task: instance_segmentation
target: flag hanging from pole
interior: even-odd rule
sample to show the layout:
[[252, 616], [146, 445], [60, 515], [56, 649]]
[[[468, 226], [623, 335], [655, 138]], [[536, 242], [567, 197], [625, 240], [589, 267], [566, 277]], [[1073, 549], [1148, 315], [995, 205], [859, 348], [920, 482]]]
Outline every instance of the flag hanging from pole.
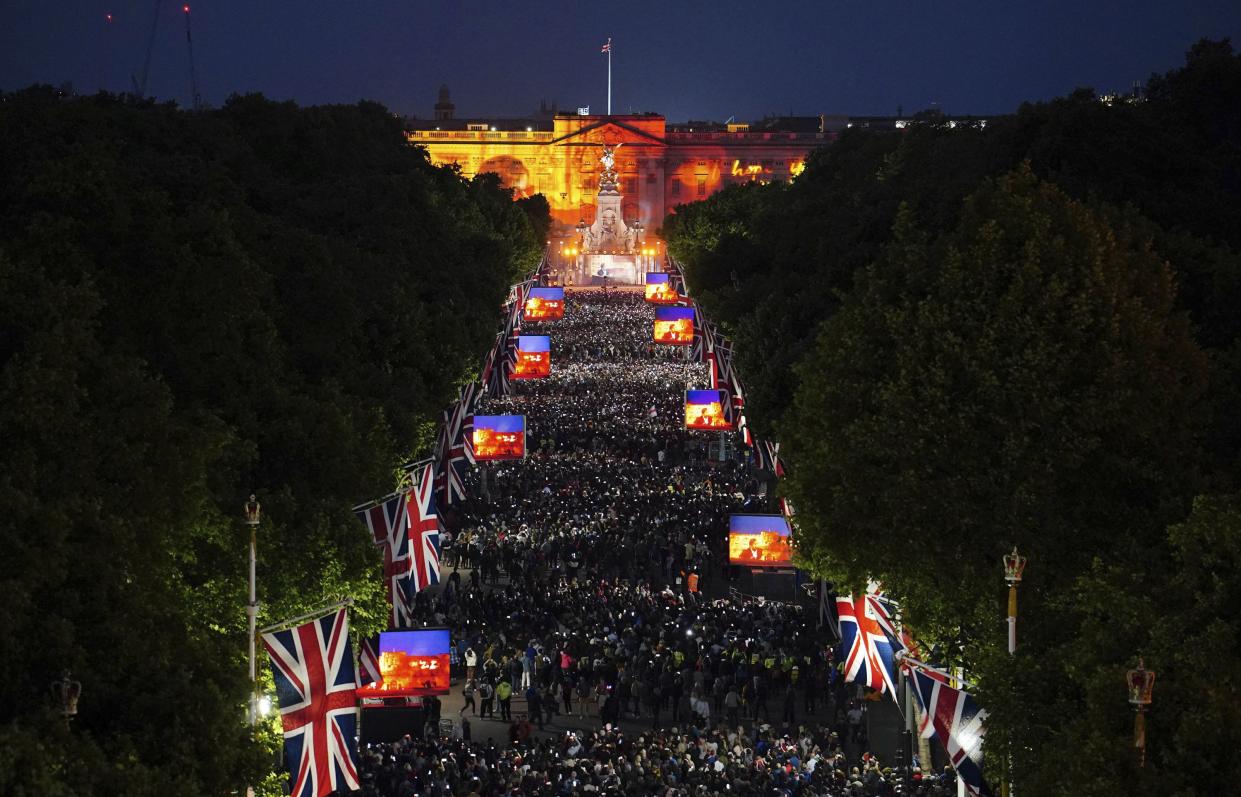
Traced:
[[896, 700], [897, 668], [892, 645], [879, 623], [868, 614], [864, 596], [846, 596], [836, 598], [840, 635], [840, 646], [838, 659], [844, 662], [843, 674], [846, 682], [859, 682], [881, 692], [887, 692]]
[[408, 515], [405, 509], [405, 496], [399, 493], [369, 505], [355, 506], [355, 513], [371, 532], [374, 543], [382, 548], [385, 588], [390, 608], [390, 623], [393, 628], [408, 627], [412, 622], [412, 601], [415, 590], [411, 589], [411, 573], [413, 561], [410, 557], [410, 545]]
[[610, 53], [612, 45], [610, 36], [607, 41], [601, 48], [601, 53]]
[[982, 746], [986, 730], [987, 712], [979, 707], [970, 694], [955, 688], [919, 668], [913, 668], [912, 685], [924, 716], [921, 734], [924, 738], [937, 737], [969, 794], [975, 797], [989, 797], [991, 792], [982, 775], [983, 754]]
[[334, 792], [360, 790], [356, 744], [356, 681], [353, 655], [349, 641], [347, 611], [343, 609], [287, 630], [263, 634], [262, 639], [268, 653], [282, 720], [286, 766], [291, 776], [291, 795], [298, 797], [323, 797]]

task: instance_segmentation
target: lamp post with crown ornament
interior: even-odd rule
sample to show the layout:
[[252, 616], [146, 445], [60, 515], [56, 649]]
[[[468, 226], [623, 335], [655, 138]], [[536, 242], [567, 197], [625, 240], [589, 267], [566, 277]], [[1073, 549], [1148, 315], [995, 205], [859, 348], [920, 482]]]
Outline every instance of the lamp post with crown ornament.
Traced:
[[258, 607], [256, 596], [256, 547], [257, 529], [261, 520], [261, 504], [252, 493], [243, 508], [244, 519], [250, 530], [249, 559], [249, 599], [247, 604], [248, 626], [248, 652], [249, 674], [252, 685], [252, 691], [248, 714], [250, 724], [254, 726], [257, 722], [257, 696], [258, 692], [256, 666], [256, 623]]
[[1128, 671], [1126, 675], [1126, 683], [1128, 690], [1128, 699], [1135, 711], [1134, 738], [1134, 746], [1138, 752], [1138, 766], [1143, 769], [1145, 762], [1146, 740], [1144, 715], [1152, 700], [1152, 695], [1156, 674], [1153, 670], [1146, 669], [1140, 656], [1137, 668]]
[[1017, 588], [1022, 579], [1022, 575], [1027, 561], [1025, 557], [1019, 555], [1015, 545], [1011, 554], [1003, 556], [1004, 577], [1009, 586], [1007, 623], [1008, 627], [1008, 652], [1014, 655], [1016, 648], [1017, 598]]
[[[257, 724], [259, 711], [258, 687], [256, 665], [256, 646], [257, 638], [256, 621], [259, 606], [256, 595], [256, 574], [257, 530], [261, 520], [262, 513], [261, 504], [257, 499], [255, 494], [251, 494], [243, 507], [243, 518], [250, 530], [248, 595], [249, 599], [246, 607], [248, 619], [248, 664], [252, 690], [248, 707], [248, 720], [253, 730]], [[246, 790], [247, 797], [254, 797], [254, 787], [248, 784]]]
[[[1027, 561], [1025, 557], [1019, 555], [1015, 545], [1011, 554], [1003, 556], [1004, 578], [1009, 587], [1007, 613], [1008, 639], [1008, 653], [1014, 656], [1016, 649], [1017, 597], [1017, 588], [1022, 579], [1023, 572]], [[1005, 785], [1004, 793], [1006, 797], [1012, 797], [1015, 793], [1014, 785], [1010, 779]]]
[[78, 704], [82, 690], [82, 685], [79, 681], [72, 679], [70, 670], [66, 669], [62, 671], [61, 679], [51, 683], [51, 691], [57, 702], [60, 713], [65, 722], [67, 727], [78, 712]]

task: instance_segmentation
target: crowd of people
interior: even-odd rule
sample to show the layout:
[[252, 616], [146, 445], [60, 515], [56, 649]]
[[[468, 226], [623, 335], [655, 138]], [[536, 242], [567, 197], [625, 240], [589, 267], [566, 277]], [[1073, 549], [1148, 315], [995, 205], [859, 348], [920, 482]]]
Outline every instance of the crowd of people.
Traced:
[[[387, 796], [416, 794], [893, 794], [899, 781], [869, 753], [858, 693], [840, 681], [827, 639], [796, 605], [728, 592], [726, 533], [730, 512], [767, 510], [761, 474], [718, 445], [718, 436], [683, 429], [682, 391], [708, 382], [705, 366], [688, 361], [685, 348], [656, 346], [650, 341], [654, 314], [638, 292], [569, 293], [565, 319], [524, 329], [552, 337], [552, 376], [515, 385], [511, 396], [486, 400], [481, 412], [523, 414], [527, 419], [528, 458], [482, 466], [471, 473], [467, 501], [445, 513], [442, 589], [418, 593], [416, 611], [427, 623], [451, 628], [461, 702], [451, 738], [438, 733], [440, 716], [429, 716], [428, 733], [364, 750], [363, 767], [370, 793]], [[945, 777], [910, 779], [905, 793], [947, 794]]]

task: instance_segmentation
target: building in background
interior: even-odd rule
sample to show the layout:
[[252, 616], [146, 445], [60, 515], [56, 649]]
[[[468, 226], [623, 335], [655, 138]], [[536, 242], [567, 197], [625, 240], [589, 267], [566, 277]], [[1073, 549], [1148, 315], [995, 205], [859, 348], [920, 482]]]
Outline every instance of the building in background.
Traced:
[[571, 237], [580, 223], [594, 224], [598, 202], [600, 159], [605, 145], [613, 147], [624, 221], [654, 230], [676, 205], [702, 199], [729, 185], [753, 181], [787, 180], [800, 173], [811, 150], [835, 138], [835, 132], [825, 132], [822, 117], [773, 117], [756, 124], [669, 123], [656, 113], [603, 115], [559, 113], [545, 105], [538, 114], [518, 119], [455, 119], [447, 88], [441, 88], [433, 121], [410, 120], [406, 135], [411, 142], [426, 147], [434, 164], [456, 164], [467, 178], [482, 172], [493, 172], [519, 197], [542, 193], [550, 203], [556, 237]]

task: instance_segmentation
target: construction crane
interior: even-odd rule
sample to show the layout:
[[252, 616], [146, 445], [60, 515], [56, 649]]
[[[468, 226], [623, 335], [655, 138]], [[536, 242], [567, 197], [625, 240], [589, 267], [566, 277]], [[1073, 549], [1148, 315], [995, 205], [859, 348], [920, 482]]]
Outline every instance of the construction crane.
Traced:
[[189, 4], [184, 4], [183, 9], [185, 21], [186, 36], [189, 59], [191, 89], [192, 107], [195, 112], [200, 111], [202, 107], [202, 102], [197, 83], [192, 39], [191, 30], [191, 10]]
[[145, 98], [147, 82], [155, 37], [158, 28], [161, 0], [155, 0], [155, 6], [151, 30], [148, 39], [140, 80], [131, 74], [131, 79], [135, 93], [138, 98]]

